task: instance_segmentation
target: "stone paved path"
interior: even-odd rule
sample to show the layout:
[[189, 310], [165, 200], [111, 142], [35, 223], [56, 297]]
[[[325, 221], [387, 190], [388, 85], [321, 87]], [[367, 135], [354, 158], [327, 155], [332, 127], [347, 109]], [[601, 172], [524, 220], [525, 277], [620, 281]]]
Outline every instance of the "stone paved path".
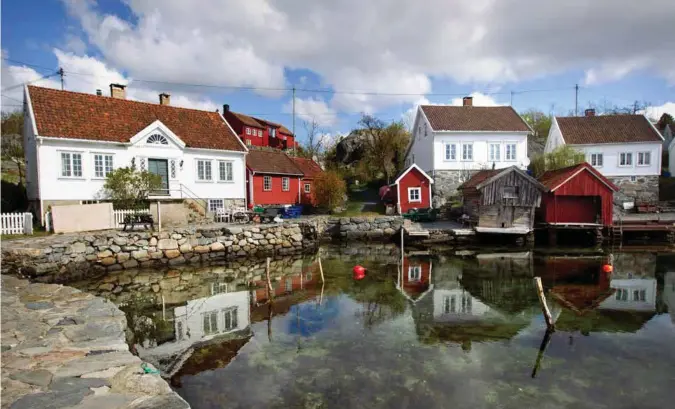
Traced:
[[2, 351], [1, 374], [2, 380], [1, 407], [15, 409], [41, 408], [46, 409], [74, 408], [81, 409], [184, 409], [190, 406], [172, 390], [159, 375], [143, 374], [140, 359], [129, 352], [125, 339], [126, 317], [115, 305], [105, 300], [66, 286], [45, 284], [32, 284], [14, 277], [2, 275], [1, 305], [2, 309], [1, 344]]

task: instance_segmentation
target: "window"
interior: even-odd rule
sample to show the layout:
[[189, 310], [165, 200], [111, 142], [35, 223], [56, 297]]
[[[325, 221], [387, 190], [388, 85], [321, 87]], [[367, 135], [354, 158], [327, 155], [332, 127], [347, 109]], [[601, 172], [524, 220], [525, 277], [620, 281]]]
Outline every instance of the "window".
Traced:
[[408, 273], [409, 277], [409, 281], [420, 281], [421, 279], [421, 274], [422, 270], [421, 266], [410, 266], [409, 269]]
[[209, 199], [208, 202], [208, 206], [209, 212], [215, 213], [218, 210], [216, 209], [220, 209], [224, 208], [224, 199]]
[[412, 202], [421, 202], [421, 188], [408, 188], [409, 201]]
[[282, 177], [282, 190], [285, 191], [289, 191], [290, 187], [290, 179], [287, 177]]
[[203, 331], [204, 335], [214, 334], [218, 332], [218, 315], [217, 311], [212, 311], [203, 314]]
[[472, 161], [473, 159], [473, 145], [471, 144], [463, 144], [462, 147], [462, 160], [467, 161]]
[[168, 140], [163, 135], [157, 134], [152, 134], [147, 138], [146, 142], [147, 144], [168, 145]]
[[501, 145], [493, 143], [489, 144], [489, 160], [494, 162], [495, 161], [500, 161], [500, 146]]
[[627, 289], [617, 289], [616, 292], [616, 300], [619, 301], [627, 301], [628, 291]]
[[619, 166], [628, 167], [628, 166], [632, 166], [632, 153], [620, 153], [619, 156]]
[[292, 292], [293, 288], [292, 283], [293, 285], [293, 282], [291, 278], [287, 278], [285, 282], [285, 291], [288, 292]]
[[246, 127], [245, 130], [245, 131], [247, 135], [251, 135], [251, 128]]
[[228, 283], [218, 282], [220, 283], [211, 283], [211, 295], [213, 295], [227, 293], [229, 289]]
[[649, 152], [638, 152], [637, 157], [637, 165], [640, 166], [650, 166], [651, 164], [651, 153]]
[[456, 160], [457, 158], [457, 145], [455, 144], [446, 144], [445, 147], [445, 160]]
[[258, 137], [262, 137], [263, 135], [263, 131], [261, 130], [257, 130], [257, 133]]
[[94, 174], [95, 178], [105, 178], [108, 174], [112, 172], [113, 168], [113, 155], [94, 154]]
[[602, 167], [603, 165], [603, 154], [601, 153], [594, 153], [590, 155], [590, 161], [592, 166], [595, 167]]
[[225, 181], [229, 182], [233, 181], [233, 163], [229, 161], [220, 161], [218, 162], [219, 166], [219, 181]]
[[275, 138], [276, 136], [276, 129], [272, 127], [270, 127], [269, 130], [269, 134], [270, 138]]
[[184, 336], [183, 327], [183, 322], [178, 321], [176, 324], [176, 336], [177, 340], [182, 340]]
[[428, 135], [428, 128], [426, 124], [424, 126], [424, 137], [426, 138]]
[[266, 191], [271, 191], [272, 189], [272, 180], [271, 176], [264, 176], [263, 183], [263, 190]]
[[211, 161], [209, 160], [197, 160], [197, 181], [212, 181], [212, 176]]
[[238, 307], [233, 307], [228, 309], [223, 312], [224, 318], [224, 331], [230, 331], [236, 329], [238, 326], [238, 315], [237, 317]]
[[444, 296], [443, 299], [443, 310], [445, 314], [451, 313], [455, 313], [456, 311], [456, 300], [457, 296], [455, 295], [451, 295], [453, 296]]
[[311, 184], [309, 183], [305, 183], [304, 186], [304, 192], [306, 193], [310, 193], [311, 189]]
[[464, 294], [462, 296], [462, 313], [466, 313], [471, 314], [472, 312], [472, 297], [468, 295]]
[[518, 198], [518, 187], [514, 186], [505, 186], [503, 187], [502, 188], [502, 194], [503, 198], [508, 199], [513, 199]]
[[248, 146], [252, 146], [252, 141], [249, 139], [244, 140], [246, 141], [246, 145]]
[[643, 290], [634, 290], [633, 293], [633, 301], [638, 301], [645, 302], [646, 300], [646, 290], [642, 289]]
[[637, 181], [637, 177], [635, 176], [630, 176], [630, 180], [631, 182], [635, 182]]
[[61, 152], [61, 176], [65, 177], [82, 178], [82, 153], [75, 153]]
[[506, 159], [508, 161], [515, 161], [517, 160], [516, 149], [517, 144], [507, 144], [505, 145]]

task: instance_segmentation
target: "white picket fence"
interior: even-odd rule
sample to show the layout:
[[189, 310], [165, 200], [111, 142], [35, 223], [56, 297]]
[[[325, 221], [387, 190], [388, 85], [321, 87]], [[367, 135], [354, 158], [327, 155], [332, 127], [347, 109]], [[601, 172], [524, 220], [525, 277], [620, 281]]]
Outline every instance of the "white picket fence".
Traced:
[[33, 235], [33, 215], [30, 213], [6, 213], [0, 215], [1, 226], [0, 231], [1, 234], [22, 234]]
[[150, 209], [123, 209], [121, 210], [113, 210], [114, 219], [115, 221], [115, 225], [118, 226], [122, 225], [124, 221], [124, 217], [127, 215], [140, 214], [150, 214]]

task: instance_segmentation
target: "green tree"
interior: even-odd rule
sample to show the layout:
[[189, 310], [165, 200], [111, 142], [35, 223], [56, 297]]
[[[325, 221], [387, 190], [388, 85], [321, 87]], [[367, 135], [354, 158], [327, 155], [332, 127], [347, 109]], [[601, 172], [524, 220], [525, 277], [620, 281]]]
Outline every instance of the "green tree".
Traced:
[[544, 113], [540, 111], [534, 109], [530, 109], [521, 114], [521, 116], [526, 123], [532, 128], [533, 132], [533, 137], [537, 140], [544, 140], [547, 138], [552, 122], [552, 116]]
[[657, 124], [658, 128], [662, 128], [666, 125], [672, 125], [675, 121], [673, 117], [673, 116], [668, 113], [664, 113], [660, 118]]
[[385, 180], [390, 183], [393, 176], [403, 168], [405, 151], [410, 140], [410, 134], [402, 122], [394, 122], [387, 125], [385, 122], [369, 115], [363, 115], [359, 122], [364, 135], [365, 153], [364, 159], [375, 176], [376, 173], [382, 172]]
[[24, 184], [25, 174], [25, 160], [23, 142], [23, 116], [21, 112], [15, 112], [11, 113], [2, 113], [1, 121], [2, 141], [1, 147], [2, 173], [3, 179], [13, 183]]
[[146, 171], [138, 171], [130, 167], [116, 169], [107, 176], [103, 189], [103, 193], [106, 198], [112, 200], [116, 208], [133, 209], [144, 207], [151, 192], [158, 190], [162, 188], [162, 180], [160, 176]]
[[585, 154], [568, 145], [563, 145], [548, 153], [535, 157], [532, 161], [530, 166], [533, 172], [535, 177], [539, 177], [546, 171], [559, 169], [585, 162]]
[[347, 190], [345, 180], [336, 172], [328, 170], [319, 174], [314, 181], [315, 199], [318, 206], [332, 210], [344, 203], [346, 191]]

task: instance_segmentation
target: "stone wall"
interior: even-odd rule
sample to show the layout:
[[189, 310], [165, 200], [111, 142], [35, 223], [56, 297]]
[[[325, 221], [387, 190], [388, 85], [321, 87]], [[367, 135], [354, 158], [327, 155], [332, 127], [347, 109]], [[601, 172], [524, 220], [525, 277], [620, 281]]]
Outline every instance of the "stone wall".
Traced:
[[395, 239], [398, 235], [403, 224], [403, 219], [399, 216], [380, 216], [376, 217], [369, 217], [315, 218], [312, 220], [316, 227], [317, 233], [319, 237], [325, 240], [354, 241], [367, 241], [386, 242]]
[[631, 181], [631, 176], [623, 176], [621, 177], [608, 177], [612, 182], [620, 188], [620, 191], [614, 194], [614, 203], [621, 207], [623, 202], [629, 202], [634, 201], [654, 203], [658, 202], [659, 198], [659, 176], [636, 176], [635, 181]]
[[450, 199], [458, 195], [457, 188], [474, 173], [478, 171], [464, 170], [436, 170], [434, 173], [434, 184], [432, 184], [433, 200], [433, 208], [441, 208], [448, 203]]

